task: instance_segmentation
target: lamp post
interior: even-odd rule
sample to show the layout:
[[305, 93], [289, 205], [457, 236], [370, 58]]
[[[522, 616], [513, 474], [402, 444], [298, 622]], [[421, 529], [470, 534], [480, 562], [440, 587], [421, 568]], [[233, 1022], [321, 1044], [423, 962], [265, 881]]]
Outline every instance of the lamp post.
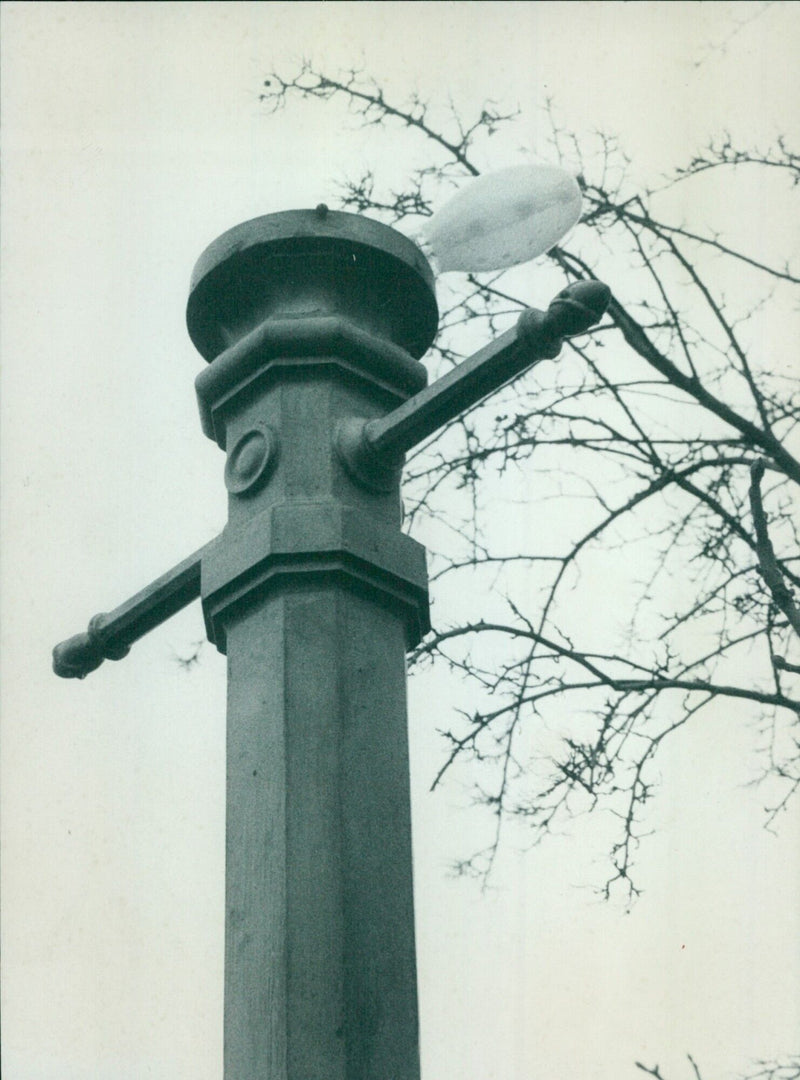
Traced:
[[609, 290], [598, 282], [577, 283], [558, 296], [547, 312], [525, 311], [516, 326], [429, 388], [420, 358], [434, 339], [438, 317], [431, 270], [417, 245], [377, 221], [320, 208], [256, 218], [225, 233], [204, 252], [194, 270], [187, 313], [188, 333], [209, 364], [196, 382], [203, 431], [226, 452], [225, 482], [229, 495], [228, 522], [220, 536], [111, 613], [94, 617], [87, 630], [54, 649], [54, 668], [59, 675], [83, 677], [106, 659], [121, 659], [136, 639], [200, 594], [207, 634], [228, 659], [225, 1007], [225, 1080], [417, 1080], [419, 1074], [404, 654], [430, 629], [424, 549], [401, 531], [400, 474], [405, 451], [532, 363], [557, 354], [565, 335], [584, 331], [602, 316]]

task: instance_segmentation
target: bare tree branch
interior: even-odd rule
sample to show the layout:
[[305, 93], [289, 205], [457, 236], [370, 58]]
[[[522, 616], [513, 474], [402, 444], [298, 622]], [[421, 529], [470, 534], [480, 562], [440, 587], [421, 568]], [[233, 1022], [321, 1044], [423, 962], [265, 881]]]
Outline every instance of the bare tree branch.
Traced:
[[[437, 627], [411, 657], [412, 668], [435, 664], [469, 682], [472, 705], [441, 727], [445, 752], [431, 779], [436, 788], [453, 769], [468, 779], [493, 820], [490, 843], [458, 862], [459, 871], [484, 878], [491, 870], [506, 821], [515, 818], [537, 843], [573, 815], [603, 809], [616, 824], [602, 895], [621, 889], [628, 901], [638, 893], [634, 862], [657, 777], [654, 764], [665, 743], [699, 722], [714, 702], [739, 703], [729, 711], [730, 723], [751, 723], [770, 793], [766, 820], [771, 823], [800, 784], [798, 609], [793, 591], [800, 586], [800, 535], [794, 511], [800, 468], [794, 447], [800, 423], [800, 385], [759, 351], [765, 327], [794, 313], [800, 274], [788, 244], [785, 263], [764, 259], [730, 236], [656, 212], [662, 193], [699, 177], [761, 168], [798, 186], [800, 158], [781, 138], [767, 148], [739, 147], [724, 133], [647, 190], [630, 188], [625, 157], [613, 137], [579, 140], [562, 126], [548, 103], [553, 151], [579, 163], [585, 213], [567, 244], [553, 249], [536, 274], [554, 283], [600, 277], [615, 290], [607, 319], [589, 339], [574, 339], [556, 364], [542, 366], [453, 423], [408, 458], [405, 490], [407, 527], [422, 531], [431, 556]], [[500, 128], [511, 130], [517, 111], [488, 104], [467, 121], [448, 103], [390, 100], [377, 83], [355, 70], [334, 77], [305, 64], [292, 77], [271, 76], [263, 100], [273, 110], [292, 98], [339, 104], [376, 133], [404, 131], [430, 149], [430, 165], [351, 177], [342, 186], [342, 206], [395, 223], [431, 215], [433, 203], [459, 181], [477, 175], [476, 154]], [[533, 302], [525, 274], [452, 275], [439, 338], [427, 358], [432, 370], [447, 370]], [[729, 298], [722, 285], [727, 267], [753, 280], [747, 305]], [[620, 610], [600, 610], [593, 593], [598, 578], [616, 581]], [[483, 619], [447, 614], [465, 592], [481, 598]], [[534, 522], [520, 541], [504, 519]]]
[[751, 483], [749, 491], [750, 504], [756, 535], [756, 548], [761, 573], [777, 606], [784, 614], [795, 632], [800, 636], [800, 612], [794, 602], [778, 564], [770, 537], [761, 494], [761, 483], [765, 470], [765, 464], [761, 459], [750, 465]]

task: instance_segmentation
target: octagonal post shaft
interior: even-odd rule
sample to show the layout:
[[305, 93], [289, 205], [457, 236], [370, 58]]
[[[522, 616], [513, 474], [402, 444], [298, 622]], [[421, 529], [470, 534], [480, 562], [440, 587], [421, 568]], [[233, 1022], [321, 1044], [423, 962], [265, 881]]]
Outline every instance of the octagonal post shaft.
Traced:
[[204, 430], [226, 450], [230, 521], [203, 556], [202, 605], [209, 636], [228, 657], [225, 1038], [225, 1080], [417, 1080], [419, 1073], [404, 652], [428, 627], [425, 552], [400, 531], [399, 480], [376, 493], [352, 481], [334, 449], [335, 427], [350, 417], [380, 418], [426, 384], [419, 360], [435, 333], [437, 315], [430, 271], [419, 250], [402, 236], [374, 221], [321, 209], [259, 218], [225, 234], [200, 257], [186, 314], [191, 337], [210, 364], [196, 382]]

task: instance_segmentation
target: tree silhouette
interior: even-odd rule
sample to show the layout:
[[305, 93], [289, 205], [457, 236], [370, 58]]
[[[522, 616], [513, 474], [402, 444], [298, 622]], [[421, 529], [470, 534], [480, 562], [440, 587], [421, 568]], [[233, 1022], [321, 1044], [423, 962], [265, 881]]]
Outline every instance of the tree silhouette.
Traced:
[[[442, 663], [468, 681], [470, 703], [442, 730], [446, 751], [432, 785], [467, 763], [479, 798], [495, 817], [490, 842], [458, 865], [464, 873], [489, 874], [506, 821], [523, 820], [537, 841], [573, 814], [606, 809], [615, 823], [604, 895], [622, 889], [628, 901], [638, 892], [631, 868], [643, 832], [642, 813], [657, 780], [654, 764], [664, 744], [714, 704], [726, 703], [731, 723], [754, 723], [768, 822], [775, 821], [800, 783], [799, 545], [791, 505], [800, 477], [800, 460], [790, 449], [800, 417], [800, 398], [787, 351], [800, 271], [670, 211], [687, 185], [703, 185], [723, 201], [729, 184], [749, 169], [787, 190], [800, 183], [800, 159], [782, 139], [764, 149], [738, 147], [725, 135], [648, 187], [633, 187], [626, 157], [612, 137], [579, 140], [564, 130], [548, 105], [549, 159], [573, 166], [583, 192], [584, 213], [572, 235], [537, 266], [484, 275], [452, 275], [442, 288], [441, 333], [428, 359], [436, 375], [507, 325], [546, 288], [595, 276], [611, 285], [613, 297], [606, 319], [592, 336], [572, 340], [555, 364], [542, 365], [457, 421], [408, 458], [405, 483], [406, 521], [431, 551], [435, 628], [410, 658], [413, 668]], [[426, 163], [405, 170], [397, 152], [383, 174], [369, 170], [341, 182], [341, 208], [372, 215], [411, 233], [460, 182], [478, 174], [498, 133], [513, 130], [518, 113], [489, 104], [469, 119], [413, 96], [402, 102], [390, 101], [379, 84], [356, 70], [333, 78], [306, 62], [290, 76], [272, 74], [261, 98], [274, 111], [293, 98], [341, 103], [362, 124], [396, 140], [401, 131], [418, 138]]]
[[[755, 1062], [751, 1069], [743, 1076], [742, 1080], [800, 1080], [800, 1057], [790, 1056], [781, 1059], [763, 1060]], [[636, 1061], [636, 1067], [644, 1074], [658, 1080], [671, 1080], [668, 1076], [664, 1075], [657, 1065], [648, 1066]], [[688, 1080], [704, 1080], [700, 1067], [691, 1055], [687, 1055], [691, 1070]]]

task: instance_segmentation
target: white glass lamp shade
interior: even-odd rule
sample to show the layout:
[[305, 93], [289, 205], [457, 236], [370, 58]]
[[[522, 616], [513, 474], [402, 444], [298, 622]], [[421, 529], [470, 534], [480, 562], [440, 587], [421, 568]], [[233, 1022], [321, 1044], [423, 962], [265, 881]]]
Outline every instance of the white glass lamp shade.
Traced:
[[470, 182], [432, 216], [422, 230], [423, 245], [429, 248], [440, 272], [455, 270], [470, 272], [500, 270], [535, 258], [552, 248], [579, 221], [582, 205], [580, 189], [574, 177], [560, 168], [547, 165], [524, 165], [509, 168], [482, 176]]

